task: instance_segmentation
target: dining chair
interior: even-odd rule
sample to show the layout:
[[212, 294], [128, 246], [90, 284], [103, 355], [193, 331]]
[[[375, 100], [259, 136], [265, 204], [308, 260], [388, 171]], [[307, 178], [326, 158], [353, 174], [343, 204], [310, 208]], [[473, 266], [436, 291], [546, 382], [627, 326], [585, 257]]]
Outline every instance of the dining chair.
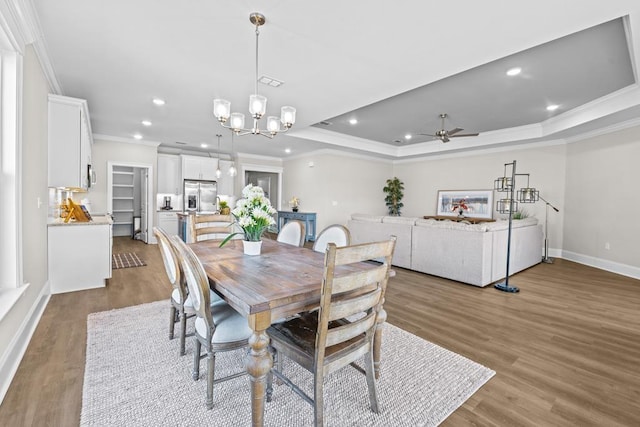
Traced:
[[[207, 395], [206, 404], [208, 409], [213, 409], [213, 384], [239, 377], [247, 374], [246, 369], [221, 378], [215, 378], [215, 353], [248, 348], [248, 340], [252, 333], [246, 318], [240, 314], [224, 301], [214, 304], [210, 304], [209, 281], [203, 266], [192, 250], [181, 240], [176, 236], [171, 237], [176, 248], [193, 304], [196, 315], [195, 328], [195, 340], [194, 363], [192, 375], [194, 380], [199, 380], [200, 359], [207, 357]], [[203, 346], [207, 354], [201, 356], [201, 350]]]
[[234, 231], [234, 221], [232, 215], [208, 214], [201, 214], [191, 216], [190, 227], [191, 241], [196, 242], [206, 240], [222, 240]]
[[[185, 354], [185, 345], [186, 337], [187, 319], [195, 316], [195, 311], [182, 272], [182, 268], [179, 263], [171, 237], [161, 227], [154, 227], [153, 231], [156, 237], [165, 268], [167, 276], [173, 288], [170, 299], [169, 340], [174, 339], [174, 334], [175, 324], [180, 322], [180, 346], [179, 353], [181, 356]], [[224, 300], [212, 291], [210, 293], [210, 301], [213, 304]]]
[[[379, 314], [382, 310], [384, 292], [388, 279], [390, 265], [396, 241], [394, 236], [390, 240], [343, 247], [337, 247], [335, 243], [328, 243], [325, 259], [319, 310], [271, 326], [267, 329], [275, 362], [267, 381], [267, 401], [271, 401], [273, 376], [275, 376], [314, 407], [314, 426], [323, 426], [323, 385], [325, 376], [354, 362], [364, 356], [364, 370], [368, 387], [370, 405], [373, 412], [379, 412], [373, 365], [374, 339]], [[283, 374], [282, 356], [286, 356], [313, 374], [314, 386], [313, 399]], [[366, 270], [352, 268], [354, 264], [374, 259], [383, 260], [381, 264], [370, 263]]]
[[328, 243], [335, 243], [338, 247], [351, 245], [351, 236], [349, 230], [344, 226], [335, 224], [327, 227], [319, 234], [313, 245], [313, 250], [317, 252], [325, 252]]
[[280, 230], [277, 236], [277, 241], [279, 242], [301, 247], [304, 245], [305, 239], [305, 226], [303, 222], [297, 221], [288, 221]]

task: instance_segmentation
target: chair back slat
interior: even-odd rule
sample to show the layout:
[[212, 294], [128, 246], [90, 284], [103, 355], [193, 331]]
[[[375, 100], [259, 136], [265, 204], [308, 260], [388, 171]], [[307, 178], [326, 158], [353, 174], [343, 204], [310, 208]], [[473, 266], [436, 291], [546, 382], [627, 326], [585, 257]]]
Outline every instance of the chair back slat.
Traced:
[[350, 264], [363, 261], [380, 259], [386, 257], [386, 254], [395, 247], [395, 240], [383, 241], [349, 246], [348, 248], [339, 248], [342, 249], [350, 249], [348, 250], [341, 250], [336, 253], [336, 258], [335, 265], [341, 265]]
[[337, 301], [331, 303], [328, 315], [328, 320], [331, 321], [343, 318], [345, 318], [358, 313], [364, 312], [376, 306], [379, 302], [381, 291], [381, 287], [376, 287], [374, 292], [370, 292], [350, 298], [343, 298]]
[[376, 314], [372, 310], [368, 315], [345, 325], [329, 329], [327, 334], [326, 345], [328, 347], [344, 342], [365, 333], [373, 327], [376, 320]]
[[233, 216], [229, 215], [211, 214], [204, 214], [202, 215], [193, 215], [190, 224], [191, 239], [194, 242], [205, 240], [221, 240], [225, 238], [234, 231], [234, 221]]
[[385, 264], [380, 265], [380, 266], [367, 270], [340, 276], [333, 279], [332, 290], [333, 294], [337, 294], [351, 291], [358, 288], [384, 280], [388, 270]]

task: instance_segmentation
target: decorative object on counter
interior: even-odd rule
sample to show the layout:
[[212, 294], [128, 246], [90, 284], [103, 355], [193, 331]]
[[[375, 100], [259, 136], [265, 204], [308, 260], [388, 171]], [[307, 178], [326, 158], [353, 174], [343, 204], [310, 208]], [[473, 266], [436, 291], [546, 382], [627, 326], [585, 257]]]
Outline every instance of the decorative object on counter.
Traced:
[[[496, 284], [494, 287], [501, 291], [513, 293], [519, 292], [518, 288], [509, 285], [509, 275], [512, 225], [512, 221], [517, 210], [517, 203], [514, 199], [514, 192], [517, 176], [527, 176], [527, 186], [518, 190], [517, 194], [519, 203], [535, 203], [539, 197], [538, 191], [534, 188], [529, 187], [529, 174], [516, 174], [516, 159], [513, 162], [504, 164], [504, 173], [502, 177], [497, 178], [494, 182], [494, 189], [499, 192], [509, 192], [508, 198], [500, 199], [497, 203], [497, 210], [499, 213], [508, 214], [508, 230], [507, 245], [506, 268], [505, 280]], [[507, 173], [507, 167], [511, 168], [511, 177]]]
[[[265, 197], [263, 188], [249, 184], [242, 191], [243, 198], [238, 201], [231, 213], [236, 218], [238, 226], [244, 231], [231, 234], [220, 243], [221, 248], [236, 235], [243, 234], [244, 238], [243, 242], [246, 255], [258, 255], [260, 252], [261, 239], [263, 234], [269, 226], [275, 224], [273, 216], [277, 211], [271, 206], [269, 199]], [[260, 242], [260, 245], [251, 244], [246, 242]]]
[[404, 184], [396, 176], [392, 179], [387, 179], [386, 186], [382, 189], [386, 194], [385, 201], [390, 216], [400, 216], [403, 205], [401, 201], [403, 197]]
[[[281, 109], [281, 117], [269, 116], [267, 119], [266, 130], [260, 130], [258, 122], [266, 112], [267, 98], [258, 94], [258, 53], [259, 27], [265, 24], [266, 20], [265, 16], [259, 13], [255, 12], [250, 14], [250, 21], [255, 27], [256, 42], [255, 56], [256, 60], [255, 69], [254, 94], [249, 97], [249, 110], [253, 119], [253, 126], [250, 128], [245, 128], [245, 115], [241, 113], [231, 113], [231, 106], [229, 101], [222, 99], [213, 99], [213, 113], [223, 127], [230, 129], [237, 135], [260, 135], [272, 138], [278, 133], [288, 131], [295, 124], [296, 108], [289, 106], [283, 106]], [[276, 83], [283, 83], [270, 79], [269, 85], [272, 86]], [[284, 127], [282, 130], [280, 127], [281, 122]]]
[[289, 204], [291, 207], [293, 212], [298, 212], [299, 208], [300, 201], [298, 197], [294, 196], [289, 202]]
[[219, 204], [220, 214], [223, 215], [229, 215], [231, 212], [231, 210], [229, 206], [227, 201], [221, 200], [220, 200]]
[[146, 266], [147, 264], [135, 253], [118, 253], [112, 255], [112, 268], [115, 269], [128, 268]]
[[63, 207], [66, 209], [65, 217], [64, 222], [67, 223], [72, 219], [78, 222], [90, 222], [92, 218], [85, 206], [81, 205], [75, 204], [71, 198], [67, 198], [66, 205], [61, 206], [61, 212]]
[[466, 200], [467, 199], [463, 198], [452, 204], [452, 211], [457, 211], [458, 213], [458, 217], [463, 218], [464, 218], [464, 214], [469, 208], [467, 204], [466, 205]]

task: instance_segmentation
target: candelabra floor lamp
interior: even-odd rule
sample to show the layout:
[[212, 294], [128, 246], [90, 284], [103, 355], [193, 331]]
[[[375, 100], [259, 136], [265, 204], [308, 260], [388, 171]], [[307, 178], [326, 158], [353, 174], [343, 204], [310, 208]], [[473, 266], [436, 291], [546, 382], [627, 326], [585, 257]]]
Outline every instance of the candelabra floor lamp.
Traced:
[[554, 206], [546, 200], [541, 196], [538, 198], [546, 203], [545, 212], [545, 216], [544, 239], [544, 255], [542, 259], [542, 262], [550, 264], [553, 263], [553, 258], [549, 257], [548, 252], [549, 254], [548, 231], [548, 217], [549, 207], [551, 207], [555, 212], [559, 212], [559, 209]]
[[[515, 293], [519, 292], [519, 288], [509, 285], [509, 275], [511, 244], [513, 214], [517, 209], [518, 202], [516, 202], [514, 198], [515, 185], [517, 176], [527, 176], [527, 186], [518, 190], [517, 195], [518, 201], [522, 203], [535, 203], [539, 197], [539, 193], [536, 189], [529, 186], [529, 174], [520, 174], [516, 173], [516, 159], [511, 163], [504, 164], [504, 173], [502, 177], [497, 178], [494, 182], [494, 189], [499, 192], [508, 192], [508, 198], [504, 198], [497, 201], [496, 209], [499, 213], [508, 214], [508, 230], [507, 245], [506, 268], [505, 280], [494, 285], [495, 288], [504, 292]], [[508, 166], [511, 171], [510, 177], [507, 173]]]

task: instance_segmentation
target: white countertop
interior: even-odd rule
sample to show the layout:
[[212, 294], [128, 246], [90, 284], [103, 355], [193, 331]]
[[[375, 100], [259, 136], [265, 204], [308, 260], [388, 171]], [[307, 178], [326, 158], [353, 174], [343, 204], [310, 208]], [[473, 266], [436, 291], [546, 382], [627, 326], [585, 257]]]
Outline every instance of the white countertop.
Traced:
[[48, 218], [48, 226], [69, 226], [84, 225], [88, 226], [93, 225], [110, 225], [113, 223], [110, 216], [92, 216], [92, 220], [89, 222], [78, 222], [74, 220], [71, 220], [67, 223], [65, 223], [63, 218], [54, 218], [56, 219]]

